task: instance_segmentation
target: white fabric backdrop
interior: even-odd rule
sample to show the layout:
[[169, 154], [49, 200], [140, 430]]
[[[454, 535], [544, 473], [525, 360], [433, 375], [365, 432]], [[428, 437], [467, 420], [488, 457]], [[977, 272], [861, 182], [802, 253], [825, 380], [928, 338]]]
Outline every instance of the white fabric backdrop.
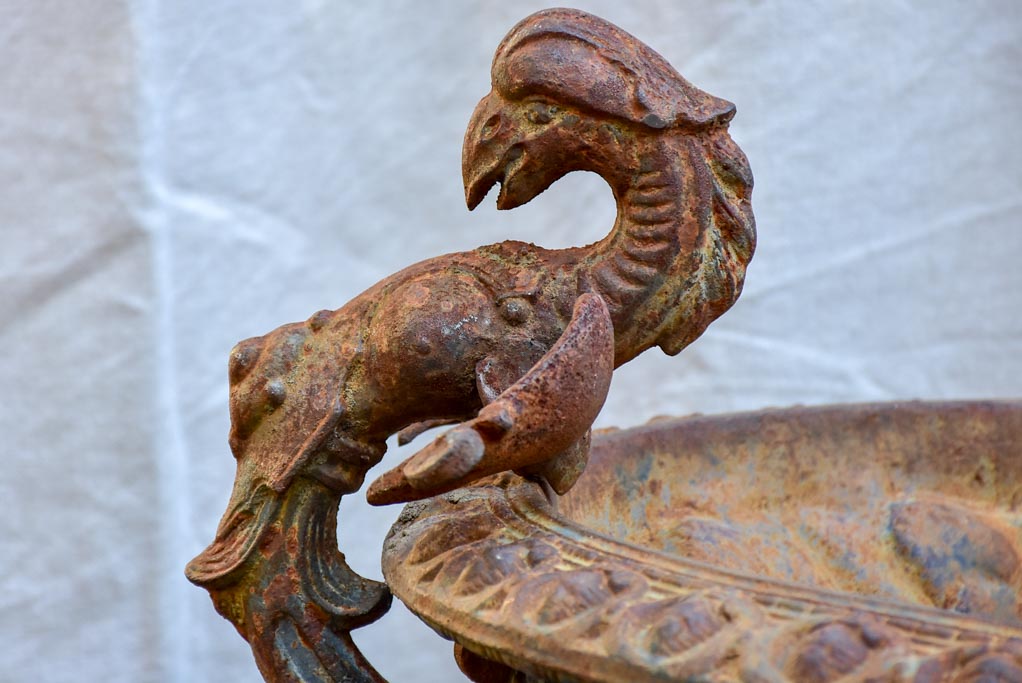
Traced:
[[[464, 209], [459, 166], [462, 130], [476, 101], [487, 91], [491, 53], [510, 25], [543, 5], [532, 0], [514, 3], [186, 0], [0, 1], [0, 282], [0, 385], [8, 399], [0, 418], [6, 449], [0, 487], [0, 681], [258, 681], [247, 646], [182, 574], [183, 565], [211, 539], [230, 488], [234, 465], [227, 449], [226, 359], [233, 342], [340, 304], [388, 273], [428, 256], [515, 237], [554, 247], [585, 243], [602, 236], [614, 218], [610, 192], [596, 176], [573, 174], [527, 207], [498, 215], [490, 199], [472, 215]], [[636, 425], [659, 413], [716, 412], [792, 404], [913, 398], [1002, 397], [1022, 395], [1022, 233], [1018, 216], [1022, 183], [1022, 6], [1015, 2], [613, 2], [576, 3], [623, 26], [662, 53], [695, 84], [739, 105], [732, 131], [755, 169], [760, 245], [740, 304], [677, 359], [651, 352], [618, 372], [600, 424]], [[395, 683], [458, 680], [449, 647], [400, 607], [356, 636], [369, 657]], [[369, 509], [360, 493], [341, 504], [341, 545], [356, 570], [378, 578], [381, 540], [399, 509]], [[379, 471], [406, 455], [393, 450]]]

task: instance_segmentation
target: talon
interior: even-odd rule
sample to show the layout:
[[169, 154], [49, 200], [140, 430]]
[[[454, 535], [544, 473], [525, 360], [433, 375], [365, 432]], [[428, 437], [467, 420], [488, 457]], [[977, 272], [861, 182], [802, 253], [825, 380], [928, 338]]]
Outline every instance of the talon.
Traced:
[[476, 428], [492, 433], [494, 437], [499, 437], [512, 429], [514, 421], [509, 412], [507, 407], [496, 403], [492, 403], [482, 409], [477, 417], [473, 422]]
[[440, 418], [426, 420], [412, 424], [398, 432], [397, 437], [398, 445], [402, 446], [406, 445], [423, 433], [436, 427], [459, 423], [459, 420], [455, 419]]
[[416, 489], [425, 489], [439, 485], [447, 481], [458, 479], [469, 473], [483, 457], [485, 448], [482, 438], [476, 430], [466, 427], [457, 427], [442, 435], [429, 445], [410, 458], [402, 467], [402, 471], [409, 483]]
[[449, 491], [485, 476], [508, 470], [517, 470], [556, 460], [549, 467], [536, 470], [556, 482], [559, 492], [567, 491], [581, 472], [586, 460], [586, 435], [606, 397], [614, 364], [614, 341], [612, 324], [606, 303], [596, 294], [583, 294], [577, 301], [572, 319], [551, 349], [521, 378], [480, 411], [477, 417], [449, 431], [397, 468], [386, 473], [374, 482], [367, 492], [368, 501], [375, 505], [414, 500]]

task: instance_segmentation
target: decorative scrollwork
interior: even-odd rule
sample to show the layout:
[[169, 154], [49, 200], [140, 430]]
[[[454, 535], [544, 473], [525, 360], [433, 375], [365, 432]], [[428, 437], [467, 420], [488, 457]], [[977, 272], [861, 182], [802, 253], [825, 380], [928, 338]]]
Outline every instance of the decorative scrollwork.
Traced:
[[463, 671], [472, 676], [474, 656], [505, 666], [508, 678], [491, 678], [493, 669], [473, 680], [490, 683], [528, 674], [536, 680], [574, 680], [589, 683], [671, 680], [740, 680], [803, 683], [886, 681], [953, 681], [1022, 680], [1022, 630], [954, 613], [776, 583], [645, 550], [601, 536], [557, 514], [539, 486], [512, 474], [410, 507], [395, 525], [384, 546], [384, 573], [391, 588], [436, 630], [455, 639], [462, 649]]

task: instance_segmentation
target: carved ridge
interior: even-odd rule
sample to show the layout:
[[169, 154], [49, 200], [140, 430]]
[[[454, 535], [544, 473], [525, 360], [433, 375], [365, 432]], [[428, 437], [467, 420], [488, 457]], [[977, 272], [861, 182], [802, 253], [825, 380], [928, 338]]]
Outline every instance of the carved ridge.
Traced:
[[[1022, 630], [938, 610], [762, 579], [663, 554], [652, 553], [594, 533], [557, 516], [536, 484], [503, 474], [486, 485], [457, 493], [457, 505], [440, 496], [396, 524], [385, 544], [384, 573], [393, 590], [430, 625], [475, 653], [542, 679], [592, 682], [674, 680], [703, 675], [719, 681], [772, 670], [776, 681], [860, 681], [902, 668], [935, 672], [933, 680], [966, 680], [966, 673], [1002, 659], [1022, 671]], [[462, 589], [455, 595], [446, 581], [420, 581], [422, 576], [442, 574], [447, 563], [464, 555], [479, 556], [504, 550], [520, 553], [534, 545], [556, 552], [525, 574], [510, 572], [475, 595]], [[483, 518], [490, 535], [465, 544], [455, 536], [446, 536], [448, 547], [437, 547], [438, 536], [427, 540], [434, 554], [415, 567], [402, 561], [420, 542], [415, 530], [449, 515]], [[496, 594], [516, 605], [514, 613], [504, 615], [486, 605]], [[601, 661], [598, 672], [582, 661]], [[471, 633], [465, 630], [466, 615], [472, 619]], [[782, 640], [791, 651], [777, 649]], [[613, 591], [610, 576], [619, 577]]]

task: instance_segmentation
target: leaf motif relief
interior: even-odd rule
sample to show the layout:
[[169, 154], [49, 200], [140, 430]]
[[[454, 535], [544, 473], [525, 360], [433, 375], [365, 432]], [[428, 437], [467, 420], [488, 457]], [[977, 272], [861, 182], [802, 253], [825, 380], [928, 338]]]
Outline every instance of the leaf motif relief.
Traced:
[[980, 613], [992, 615], [1004, 623], [1022, 625], [1022, 563], [1019, 546], [1007, 533], [979, 512], [947, 501], [911, 500], [890, 505], [890, 528], [896, 552], [920, 579], [923, 591], [935, 606], [964, 613]]
[[828, 683], [841, 680], [855, 672], [864, 676], [871, 659], [888, 659], [895, 654], [904, 655], [904, 639], [883, 624], [873, 618], [852, 616], [846, 619], [825, 621], [810, 628], [788, 645], [793, 652], [786, 667], [793, 681], [804, 681], [808, 683]]
[[461, 515], [441, 516], [431, 517], [424, 520], [422, 530], [417, 530], [413, 546], [407, 554], [406, 561], [411, 564], [421, 564], [451, 550], [450, 543], [451, 539], [457, 539], [459, 545], [465, 545], [488, 537], [498, 525], [498, 521], [489, 511], [481, 510]]
[[961, 647], [925, 658], [918, 664], [912, 683], [994, 683], [1022, 681], [1022, 639], [1010, 639], [998, 646], [974, 645]]
[[449, 593], [458, 597], [475, 595], [500, 584], [509, 578], [527, 570], [526, 558], [527, 550], [521, 546], [484, 544], [479, 547], [471, 546], [462, 548], [458, 554], [446, 562], [440, 577], [442, 585], [450, 581]]
[[518, 618], [527, 623], [547, 627], [555, 625], [575, 625], [579, 622], [588, 620], [592, 613], [606, 604], [612, 593], [608, 587], [605, 572], [590, 570], [554, 571], [530, 580], [522, 585], [516, 596], [516, 604], [521, 606]]
[[700, 672], [713, 670], [729, 657], [739, 639], [763, 623], [763, 615], [756, 606], [732, 595], [721, 595], [714, 592], [701, 591], [694, 593], [631, 605], [622, 614], [614, 628], [607, 636], [608, 650], [633, 661], [642, 662], [644, 667], [660, 672], [671, 680], [683, 680]]

